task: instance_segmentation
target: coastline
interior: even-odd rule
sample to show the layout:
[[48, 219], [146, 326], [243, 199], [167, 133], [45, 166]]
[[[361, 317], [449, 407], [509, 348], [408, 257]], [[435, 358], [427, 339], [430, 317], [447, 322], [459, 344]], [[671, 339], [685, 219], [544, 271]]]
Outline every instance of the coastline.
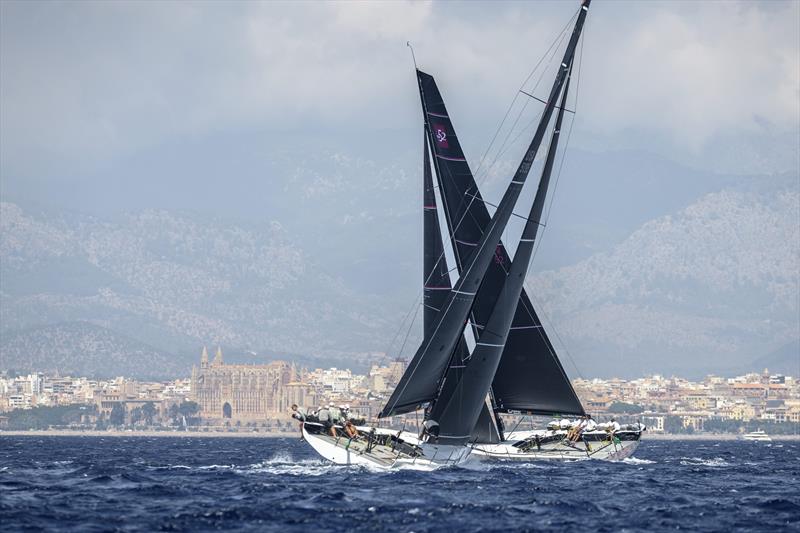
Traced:
[[[299, 432], [261, 432], [229, 431], [213, 429], [206, 431], [165, 431], [143, 430], [130, 431], [110, 430], [103, 431], [89, 430], [0, 430], [0, 438], [7, 436], [49, 437], [58, 436], [107, 437], [154, 437], [177, 438], [299, 438]], [[740, 440], [740, 434], [662, 434], [645, 432], [641, 440], [666, 441], [731, 441]], [[771, 441], [800, 441], [800, 435], [770, 435]]]

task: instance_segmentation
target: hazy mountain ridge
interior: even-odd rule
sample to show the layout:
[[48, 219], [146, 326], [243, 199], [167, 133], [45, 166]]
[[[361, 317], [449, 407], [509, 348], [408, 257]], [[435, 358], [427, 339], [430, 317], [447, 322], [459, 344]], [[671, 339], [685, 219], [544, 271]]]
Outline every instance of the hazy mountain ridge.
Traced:
[[[369, 297], [356, 295], [331, 276], [316, 268], [275, 221], [256, 231], [216, 221], [198, 221], [169, 212], [150, 210], [135, 214], [118, 223], [83, 218], [73, 230], [60, 221], [34, 219], [12, 204], [2, 204], [2, 329], [4, 338], [33, 326], [79, 320], [102, 323], [107, 329], [138, 339], [167, 353], [177, 352], [185, 370], [196, 357], [194, 348], [204, 343], [219, 343], [234, 351], [240, 350], [338, 355], [376, 351], [388, 324]], [[73, 262], [72, 270], [102, 273], [91, 288], [75, 282], [60, 265]], [[26, 344], [17, 340], [15, 345], [3, 344], [3, 350], [26, 356], [15, 348]], [[341, 327], [349, 331], [345, 337], [334, 334]]]
[[[591, 375], [606, 374], [624, 360], [633, 373], [645, 368], [661, 368], [666, 371], [692, 368], [696, 371], [740, 367], [800, 336], [798, 320], [800, 236], [800, 195], [797, 190], [785, 189], [769, 193], [727, 190], [707, 195], [676, 214], [649, 221], [611, 252], [599, 253], [570, 267], [536, 274], [530, 278], [534, 300], [549, 315], [582, 371], [590, 370]], [[723, 356], [723, 365], [709, 362]], [[616, 362], [608, 366], [608, 357]]]
[[114, 377], [120, 375], [133, 375], [148, 379], [155, 379], [184, 374], [183, 366], [173, 355], [126, 336], [87, 322], [70, 322], [44, 326], [4, 335], [0, 355], [0, 367], [18, 372], [41, 371], [66, 375], [82, 375], [98, 377]]
[[[373, 163], [331, 154], [306, 162], [294, 177], [282, 182], [289, 202], [305, 209], [315, 205], [318, 210], [289, 220], [303, 221], [301, 241], [277, 221], [237, 222], [173, 210], [146, 209], [113, 219], [49, 212], [33, 214], [14, 204], [3, 203], [0, 219], [0, 345], [11, 360], [28, 357], [4, 341], [12, 335], [33, 335], [41, 326], [84, 321], [141, 342], [176, 360], [186, 373], [201, 343], [221, 343], [229, 354], [260, 353], [259, 357], [286, 356], [355, 367], [387, 347], [418, 288], [420, 261], [418, 212], [414, 209], [389, 211], [395, 193], [409, 196], [409, 177], [396, 169], [380, 173]], [[744, 366], [798, 337], [798, 191], [794, 177], [767, 178], [726, 185], [720, 192], [703, 193], [714, 184], [695, 184], [696, 198], [685, 190], [668, 201], [685, 207], [641, 224], [617, 245], [568, 266], [530, 276], [536, 308], [552, 320], [546, 326], [566, 343], [561, 358], [572, 358], [586, 375], [637, 374], [652, 371], [702, 372]], [[565, 218], [576, 224], [575, 233], [595, 219], [619, 232], [622, 222], [603, 223], [597, 206], [585, 214], [580, 207], [592, 205], [577, 183], [559, 194], [571, 199], [572, 205], [556, 204], [542, 253], [566, 235], [556, 230]], [[667, 190], [661, 170], [643, 167], [650, 187]], [[622, 191], [634, 176], [626, 174], [609, 182]], [[404, 353], [411, 354], [418, 334], [414, 329]], [[362, 172], [376, 176], [365, 193]], [[322, 160], [336, 163], [329, 174], [321, 171]], [[651, 208], [632, 206], [638, 218]], [[595, 188], [603, 185], [585, 177], [583, 181]], [[349, 171], [358, 174], [356, 182], [345, 179]], [[367, 205], [364, 198], [375, 195], [377, 201]], [[278, 216], [292, 210], [285, 204]], [[17, 340], [13, 346], [32, 346]], [[300, 186], [311, 182], [313, 191]]]

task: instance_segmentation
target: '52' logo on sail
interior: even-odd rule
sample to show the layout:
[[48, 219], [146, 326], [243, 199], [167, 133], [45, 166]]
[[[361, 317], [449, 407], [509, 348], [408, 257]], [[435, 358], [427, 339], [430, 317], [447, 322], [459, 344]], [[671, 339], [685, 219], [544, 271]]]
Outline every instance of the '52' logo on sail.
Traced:
[[433, 132], [435, 140], [437, 144], [440, 148], [449, 148], [449, 143], [448, 143], [446, 130], [444, 126], [439, 124], [433, 124]]

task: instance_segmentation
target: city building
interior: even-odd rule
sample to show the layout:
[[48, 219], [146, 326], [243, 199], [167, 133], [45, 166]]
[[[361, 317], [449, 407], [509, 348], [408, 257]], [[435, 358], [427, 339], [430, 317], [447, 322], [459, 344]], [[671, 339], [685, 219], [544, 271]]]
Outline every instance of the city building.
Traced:
[[200, 368], [194, 367], [192, 371], [190, 398], [200, 406], [199, 416], [206, 421], [263, 422], [268, 419], [288, 419], [290, 407], [294, 402], [303, 405], [312, 405], [316, 403], [316, 395], [312, 387], [301, 382], [294, 365], [283, 361], [277, 361], [262, 365], [236, 364], [228, 364], [224, 362], [221, 349], [217, 349], [214, 359], [210, 363], [206, 347], [204, 347], [201, 356]]

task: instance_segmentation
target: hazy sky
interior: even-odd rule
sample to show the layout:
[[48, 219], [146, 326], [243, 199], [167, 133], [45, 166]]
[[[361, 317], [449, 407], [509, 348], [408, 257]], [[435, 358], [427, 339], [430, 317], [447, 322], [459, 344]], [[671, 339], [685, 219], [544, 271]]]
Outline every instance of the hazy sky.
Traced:
[[[406, 40], [413, 42], [420, 67], [438, 76], [472, 159], [484, 148], [522, 80], [577, 9], [578, 2], [444, 3], [416, 2], [267, 3], [155, 2], [5, 2], [0, 3], [0, 172], [6, 184], [27, 179], [65, 180], [101, 169], [112, 174], [126, 157], [188, 138], [233, 138], [253, 129], [292, 134], [289, 148], [313, 151], [335, 137], [350, 154], [362, 155], [364, 141], [390, 131], [410, 147], [419, 145], [419, 104]], [[800, 114], [800, 2], [629, 2], [594, 1], [585, 32], [576, 145], [598, 150], [632, 147], [667, 153], [677, 161], [703, 161], [707, 167], [729, 169], [721, 146], [752, 146], [754, 164], [764, 160], [769, 171], [795, 168]]]
[[[265, 310], [253, 332], [270, 331], [298, 309], [312, 309], [305, 319], [314, 325], [360, 300], [381, 309], [387, 324], [404, 315], [420, 287], [422, 116], [408, 41], [413, 43], [419, 67], [435, 76], [474, 170], [513, 99], [529, 113], [519, 124], [531, 123], [542, 104], [518, 95], [519, 87], [543, 55], [546, 62], [525, 87], [544, 98], [560, 59], [545, 53], [570, 28], [580, 2], [207, 2], [57, 2], [0, 0], [0, 199], [19, 204], [1, 212], [23, 258], [41, 251], [53, 264], [25, 260], [10, 284], [30, 289], [34, 297], [6, 298], [14, 313], [37, 325], [42, 320], [112, 320], [122, 333], [162, 347], [216, 323], [208, 338], [223, 338], [240, 326], [236, 313], [249, 305], [236, 291], [258, 295], [290, 267], [300, 271], [290, 298], [253, 297]], [[774, 300], [775, 287], [796, 294], [796, 201], [800, 180], [800, 1], [594, 1], [588, 17], [571, 92], [568, 154], [552, 185], [546, 222], [532, 271], [557, 279], [543, 309], [564, 309], [557, 326], [583, 362], [595, 361], [598, 338], [619, 361], [639, 349], [671, 363], [676, 345], [687, 360], [701, 353], [708, 368], [756, 359], [797, 340], [797, 299]], [[238, 255], [227, 257], [228, 244], [209, 237], [210, 271], [171, 275], [198, 259], [164, 243], [252, 231], [268, 240], [277, 226], [293, 254], [262, 279], [216, 273], [239, 271]], [[123, 297], [136, 316], [119, 315], [116, 300], [105, 302], [107, 279], [84, 254], [108, 230], [110, 254], [102, 269], [136, 273], [113, 281], [132, 290]], [[530, 128], [478, 182], [488, 202], [499, 199], [530, 137]], [[62, 226], [74, 230], [75, 269], [71, 279], [48, 246]], [[139, 291], [149, 295], [159, 283], [192, 289], [171, 315], [162, 311], [177, 304], [160, 292], [139, 308]], [[302, 275], [321, 283], [330, 276], [336, 290], [311, 305], [296, 304], [311, 290]], [[378, 340], [374, 345], [385, 350], [385, 333], [368, 320], [351, 327]], [[201, 312], [194, 294], [207, 278], [213, 299]], [[527, 213], [538, 173], [536, 167], [516, 211]], [[514, 217], [503, 238], [513, 251], [523, 224]], [[751, 280], [719, 292], [702, 292], [699, 287], [717, 287], [720, 279]], [[186, 221], [169, 228], [142, 229], [141, 220]], [[76, 302], [68, 311], [59, 303], [41, 311], [38, 301]], [[189, 312], [199, 323], [175, 321]], [[216, 299], [222, 285], [231, 304]], [[639, 331], [639, 341], [617, 331]], [[665, 253], [671, 260], [649, 266]], [[77, 303], [73, 294], [92, 293]]]

